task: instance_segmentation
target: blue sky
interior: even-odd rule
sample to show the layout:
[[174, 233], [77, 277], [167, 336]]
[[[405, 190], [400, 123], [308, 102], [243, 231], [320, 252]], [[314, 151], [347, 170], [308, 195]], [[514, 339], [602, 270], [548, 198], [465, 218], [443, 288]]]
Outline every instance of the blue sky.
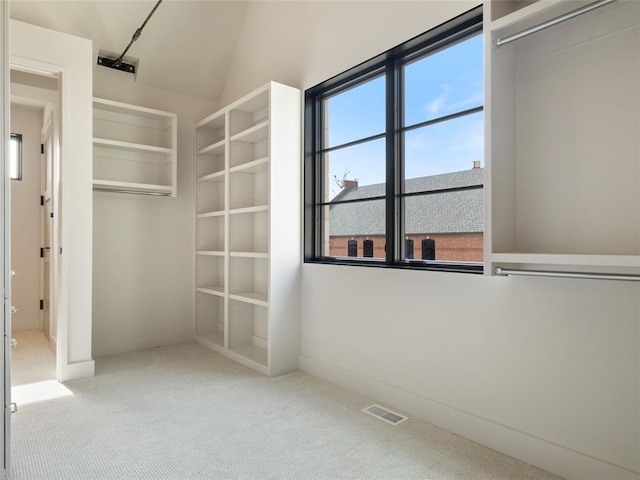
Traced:
[[[481, 105], [483, 101], [482, 74], [482, 36], [478, 35], [450, 48], [414, 62], [405, 67], [405, 125], [411, 125]], [[473, 161], [479, 160], [483, 165], [483, 114], [481, 112], [453, 120], [409, 131], [405, 138], [405, 172], [407, 178], [411, 178], [470, 169]], [[335, 146], [384, 132], [384, 113], [384, 77], [378, 77], [364, 84], [328, 99], [328, 146]], [[360, 185], [383, 183], [385, 178], [384, 140], [380, 139], [328, 153], [331, 198], [339, 189], [334, 182], [334, 176], [341, 179], [347, 171], [346, 179], [357, 179]]]

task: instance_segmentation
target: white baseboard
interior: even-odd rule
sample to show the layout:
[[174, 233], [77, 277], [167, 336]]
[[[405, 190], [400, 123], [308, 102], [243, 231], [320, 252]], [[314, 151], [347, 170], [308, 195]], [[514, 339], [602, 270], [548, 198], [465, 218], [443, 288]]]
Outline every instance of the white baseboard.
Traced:
[[468, 439], [527, 463], [570, 480], [640, 480], [640, 473], [609, 463], [496, 423], [385, 383], [304, 355], [299, 355], [300, 370], [352, 391], [356, 392], [395, 409], [404, 414], [419, 418]]
[[89, 361], [78, 362], [67, 364], [58, 364], [58, 382], [65, 382], [73, 380], [91, 377], [95, 376], [95, 364], [94, 360], [87, 360]]

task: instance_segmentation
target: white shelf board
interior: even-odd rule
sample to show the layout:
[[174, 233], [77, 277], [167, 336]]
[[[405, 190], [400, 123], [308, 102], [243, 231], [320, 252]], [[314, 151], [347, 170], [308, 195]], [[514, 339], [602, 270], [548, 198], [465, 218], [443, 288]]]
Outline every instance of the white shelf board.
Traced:
[[231, 352], [235, 353], [240, 356], [244, 357], [265, 367], [268, 365], [268, 357], [267, 350], [254, 345], [245, 345], [247, 346], [236, 347], [231, 349]]
[[226, 350], [224, 347], [224, 332], [214, 332], [212, 333], [195, 335], [196, 342], [202, 345], [218, 352], [222, 353]]
[[256, 213], [268, 211], [268, 205], [257, 205], [259, 206], [255, 206], [239, 208], [230, 210], [229, 213], [232, 215], [237, 214]]
[[201, 250], [200, 250], [196, 252], [197, 255], [206, 256], [224, 256], [224, 251]]
[[118, 190], [129, 190], [172, 194], [173, 190], [171, 186], [161, 185], [116, 181], [97, 179], [93, 179], [93, 186], [107, 189]]
[[224, 127], [225, 119], [225, 111], [219, 111], [201, 120], [195, 124], [195, 129], [199, 128], [220, 129]]
[[267, 139], [268, 135], [268, 131], [269, 121], [265, 120], [256, 125], [238, 133], [232, 136], [230, 140], [233, 141], [239, 141], [252, 143], [256, 143]]
[[229, 256], [233, 257], [248, 258], [267, 259], [269, 258], [269, 254], [264, 252], [230, 252]]
[[123, 103], [111, 100], [94, 97], [93, 100], [93, 107], [96, 109], [106, 111], [155, 119], [159, 119], [161, 120], [174, 118], [175, 114], [155, 109]]
[[197, 218], [203, 218], [220, 217], [225, 215], [224, 209], [220, 211], [206, 212], [198, 214], [197, 213]]
[[259, 159], [232, 167], [228, 170], [232, 173], [236, 172], [251, 173], [257, 173], [267, 171], [268, 167], [269, 157], [264, 157]]
[[211, 155], [219, 155], [224, 153], [225, 140], [223, 139], [211, 145], [209, 145], [199, 150], [198, 150], [197, 154], [200, 155], [210, 154]]
[[495, 20], [490, 23], [490, 29], [494, 32], [500, 31], [501, 35], [510, 35], [558, 17], [583, 7], [594, 2], [594, 0], [574, 0], [570, 1], [564, 0], [539, 0], [516, 10]]
[[216, 285], [212, 286], [205, 286], [197, 287], [197, 292], [224, 297], [225, 295], [224, 286], [220, 285]]
[[216, 172], [199, 177], [197, 179], [198, 182], [211, 182], [215, 183], [224, 182], [225, 178], [225, 172], [223, 171], [219, 171], [217, 172]]
[[[108, 148], [137, 152], [161, 154], [169, 156], [173, 154], [173, 149], [162, 147], [120, 141], [93, 137], [93, 145]], [[170, 158], [163, 158], [157, 163], [166, 163], [170, 161]]]
[[256, 292], [239, 292], [230, 294], [230, 299], [261, 306], [268, 307], [268, 295], [264, 293]]
[[571, 254], [549, 254], [527, 253], [494, 253], [490, 255], [490, 261], [496, 263], [519, 263], [549, 265], [597, 266], [602, 267], [640, 267], [640, 255], [593, 255]]

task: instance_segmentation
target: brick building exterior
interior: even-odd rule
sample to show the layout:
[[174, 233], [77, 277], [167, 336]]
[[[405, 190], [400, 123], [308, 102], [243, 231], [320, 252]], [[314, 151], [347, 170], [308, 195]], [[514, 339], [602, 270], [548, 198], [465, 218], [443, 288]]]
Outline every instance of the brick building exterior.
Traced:
[[[435, 242], [435, 261], [483, 262], [483, 168], [474, 169], [407, 180], [405, 187], [406, 192], [426, 192], [426, 194], [409, 197], [405, 200], [405, 237], [413, 241], [413, 259], [422, 259], [422, 240], [427, 238]], [[329, 214], [329, 230], [328, 255], [334, 257], [348, 257], [348, 240], [357, 241], [357, 257], [364, 257], [363, 241], [373, 240], [373, 258], [385, 258], [384, 215], [384, 201], [376, 200], [332, 205]], [[358, 182], [348, 181], [342, 191], [332, 200], [364, 200], [384, 194], [384, 184], [358, 186]]]

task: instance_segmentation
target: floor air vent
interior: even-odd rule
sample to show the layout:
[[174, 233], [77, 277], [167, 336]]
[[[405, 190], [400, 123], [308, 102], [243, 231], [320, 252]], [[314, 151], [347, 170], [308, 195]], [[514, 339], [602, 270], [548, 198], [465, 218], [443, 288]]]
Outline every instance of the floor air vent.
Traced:
[[383, 407], [374, 404], [362, 410], [362, 411], [382, 420], [393, 425], [398, 425], [410, 419], [407, 417], [391, 411]]

